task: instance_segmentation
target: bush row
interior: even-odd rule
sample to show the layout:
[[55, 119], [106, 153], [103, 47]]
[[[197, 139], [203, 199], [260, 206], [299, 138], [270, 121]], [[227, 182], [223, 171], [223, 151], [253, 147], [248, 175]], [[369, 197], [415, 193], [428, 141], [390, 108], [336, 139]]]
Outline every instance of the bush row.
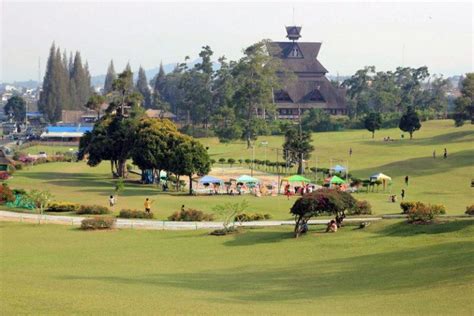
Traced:
[[148, 212], [137, 210], [128, 209], [125, 209], [121, 210], [118, 217], [123, 218], [135, 218], [148, 219], [152, 219], [154, 216], [152, 212]]
[[114, 228], [116, 221], [116, 219], [112, 217], [92, 217], [94, 218], [89, 218], [82, 220], [80, 228], [83, 230], [101, 230]]
[[444, 205], [438, 204], [425, 204], [421, 202], [417, 201], [418, 202], [402, 202], [400, 205], [403, 211], [403, 213], [408, 215], [409, 220], [412, 222], [428, 222], [434, 219], [438, 215], [442, 214], [446, 214], [446, 210]]
[[189, 208], [184, 210], [178, 211], [174, 213], [170, 216], [169, 215], [168, 220], [173, 221], [212, 221], [215, 219], [214, 218], [213, 214], [208, 214], [204, 213], [201, 211]]
[[271, 217], [271, 215], [270, 214], [252, 213], [243, 213], [236, 216], [235, 217], [235, 221], [242, 222], [256, 221], [270, 219]]

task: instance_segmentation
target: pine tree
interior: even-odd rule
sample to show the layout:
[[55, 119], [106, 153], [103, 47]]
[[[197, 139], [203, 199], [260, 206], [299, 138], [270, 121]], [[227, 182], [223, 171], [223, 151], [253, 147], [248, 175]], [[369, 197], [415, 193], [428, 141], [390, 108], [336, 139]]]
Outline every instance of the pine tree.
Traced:
[[55, 105], [54, 94], [55, 87], [53, 78], [54, 68], [55, 52], [56, 50], [54, 42], [51, 46], [46, 68], [45, 75], [44, 74], [42, 89], [38, 103], [38, 108], [45, 116], [49, 121], [54, 121], [54, 109]]
[[103, 93], [104, 95], [108, 94], [113, 91], [112, 85], [114, 80], [118, 78], [117, 77], [114, 67], [113, 61], [112, 59], [107, 70], [107, 74], [105, 79]]
[[151, 95], [150, 90], [148, 86], [148, 83], [144, 69], [140, 66], [138, 74], [138, 78], [136, 86], [137, 91], [143, 96], [143, 105], [146, 109], [151, 107]]
[[71, 80], [74, 84], [76, 90], [73, 99], [74, 100], [73, 105], [74, 108], [78, 109], [86, 104], [90, 96], [90, 80], [88, 80], [88, 76], [86, 71], [82, 64], [80, 53], [77, 51], [74, 58], [73, 68]]
[[166, 79], [166, 75], [164, 70], [162, 62], [160, 62], [160, 64], [159, 71], [154, 80], [153, 90], [154, 94], [156, 94], [163, 95], [164, 91], [165, 84]]
[[[129, 76], [128, 78], [127, 76], [128, 80], [127, 86], [133, 87], [134, 86], [133, 81], [133, 76]], [[130, 63], [128, 62], [124, 70], [124, 72], [130, 73], [134, 74], [133, 73], [131, 69]]]

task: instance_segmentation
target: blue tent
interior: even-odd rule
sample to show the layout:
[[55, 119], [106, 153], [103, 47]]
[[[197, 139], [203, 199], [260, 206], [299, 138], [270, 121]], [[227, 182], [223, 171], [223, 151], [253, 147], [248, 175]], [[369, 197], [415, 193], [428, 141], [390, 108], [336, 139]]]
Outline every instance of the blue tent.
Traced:
[[207, 175], [207, 176], [202, 177], [199, 181], [199, 183], [206, 183], [215, 184], [219, 183], [219, 184], [223, 183], [223, 180]]
[[331, 169], [338, 173], [343, 172], [347, 171], [346, 170], [346, 168], [340, 165], [337, 165], [332, 168]]

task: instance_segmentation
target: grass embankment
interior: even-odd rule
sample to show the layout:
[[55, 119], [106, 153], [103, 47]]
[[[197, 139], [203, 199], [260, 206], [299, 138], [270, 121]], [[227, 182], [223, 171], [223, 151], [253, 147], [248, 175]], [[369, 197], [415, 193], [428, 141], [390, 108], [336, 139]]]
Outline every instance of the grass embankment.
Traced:
[[[308, 166], [329, 167], [330, 161], [344, 165], [348, 162], [350, 171], [355, 177], [366, 178], [375, 172], [383, 172], [393, 178], [392, 193], [398, 195], [403, 187], [406, 191], [406, 200], [418, 200], [429, 203], [445, 204], [449, 214], [462, 214], [466, 206], [473, 203], [473, 190], [469, 184], [474, 175], [474, 125], [466, 125], [460, 128], [455, 128], [451, 120], [424, 122], [421, 130], [416, 132], [412, 141], [407, 138], [401, 139], [399, 129], [378, 130], [373, 141], [369, 132], [362, 130], [320, 133], [313, 134], [313, 143], [315, 150]], [[108, 205], [108, 197], [113, 191], [114, 183], [110, 175], [110, 166], [107, 161], [96, 167], [90, 168], [83, 162], [78, 163], [59, 163], [39, 165], [16, 173], [9, 182], [11, 186], [29, 189], [38, 188], [51, 190], [56, 199], [82, 203]], [[240, 201], [243, 197], [250, 202], [250, 211], [272, 214], [275, 219], [289, 219], [288, 209], [294, 203], [295, 197], [287, 201], [286, 197], [268, 197], [256, 198], [251, 196], [241, 197], [216, 196], [190, 197], [178, 194], [163, 194], [155, 186], [127, 185], [125, 190], [119, 198], [116, 213], [121, 208], [143, 208], [144, 198], [149, 197], [156, 200], [153, 210], [160, 219], [164, 219], [183, 205], [209, 212], [215, 205], [229, 201]], [[199, 139], [209, 150], [211, 157], [216, 160], [221, 157], [239, 159], [252, 158], [252, 150], [246, 148], [245, 142], [237, 142], [229, 144], [220, 144], [216, 138]], [[371, 202], [375, 214], [400, 213], [399, 203], [388, 203], [388, 191], [377, 193], [359, 193], [354, 196], [359, 199], [365, 199]], [[261, 160], [265, 159], [265, 149], [267, 159], [276, 161], [276, 151], [271, 148], [281, 148], [283, 137], [269, 136], [259, 138], [254, 156]], [[27, 150], [33, 152], [43, 151], [50, 152], [58, 150], [32, 147]], [[403, 179], [407, 174], [410, 178], [410, 184], [406, 188]], [[448, 159], [442, 159], [443, 148], [448, 150]], [[258, 145], [265, 140], [269, 143], [267, 148]], [[395, 141], [384, 142], [383, 138], [389, 136]], [[431, 157], [434, 149], [437, 153], [437, 159]], [[353, 149], [353, 155], [349, 158], [349, 148]]]
[[260, 229], [248, 230], [233, 236], [215, 237], [201, 231], [170, 232], [121, 230], [102, 232], [84, 232], [70, 227], [0, 222], [1, 311], [5, 314], [252, 314], [357, 314], [366, 315], [397, 314], [401, 315], [430, 314], [471, 315], [474, 309], [472, 298], [474, 291], [474, 220], [459, 220], [442, 224], [413, 226], [399, 221], [386, 221], [375, 223], [362, 230], [346, 227], [334, 234], [322, 233], [322, 227], [311, 228], [308, 235], [296, 240], [291, 237], [291, 228]]

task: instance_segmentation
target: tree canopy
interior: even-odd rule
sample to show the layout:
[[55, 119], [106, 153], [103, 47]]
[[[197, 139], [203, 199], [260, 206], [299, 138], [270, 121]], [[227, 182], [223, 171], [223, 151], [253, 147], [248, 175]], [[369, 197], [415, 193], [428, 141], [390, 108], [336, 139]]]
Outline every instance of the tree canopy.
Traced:
[[421, 128], [421, 125], [420, 120], [417, 113], [416, 112], [413, 107], [409, 106], [407, 109], [406, 113], [402, 116], [400, 120], [399, 127], [402, 131], [407, 132], [410, 134], [410, 139], [414, 138], [413, 137], [413, 133]]
[[26, 114], [26, 103], [22, 97], [18, 96], [12, 96], [11, 99], [10, 97], [4, 107], [4, 111], [5, 115], [9, 116], [11, 114], [16, 122], [22, 122], [25, 120]]

